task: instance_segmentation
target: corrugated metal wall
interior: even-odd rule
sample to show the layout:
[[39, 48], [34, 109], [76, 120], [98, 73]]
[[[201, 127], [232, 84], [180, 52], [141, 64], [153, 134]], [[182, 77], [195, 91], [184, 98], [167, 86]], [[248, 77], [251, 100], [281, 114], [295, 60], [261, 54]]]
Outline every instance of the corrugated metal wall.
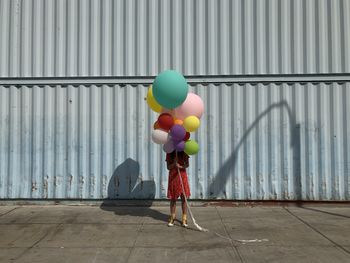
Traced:
[[344, 0], [231, 0], [180, 0], [176, 1], [164, 0], [68, 0], [0, 0], [0, 77], [47, 77], [70, 76], [153, 76], [165, 69], [174, 68], [186, 75], [273, 74], [336, 73], [350, 73], [350, 0]]
[[[206, 110], [199, 132], [195, 136], [201, 147], [200, 153], [192, 158], [189, 173], [193, 198], [262, 199], [350, 200], [350, 103], [350, 82], [344, 83], [240, 84], [198, 85], [190, 87], [204, 99]], [[144, 99], [148, 87], [140, 85], [133, 85], [69, 86], [0, 86], [0, 198], [162, 198], [166, 197], [167, 176], [163, 152], [150, 139], [151, 127], [157, 115], [149, 111]]]

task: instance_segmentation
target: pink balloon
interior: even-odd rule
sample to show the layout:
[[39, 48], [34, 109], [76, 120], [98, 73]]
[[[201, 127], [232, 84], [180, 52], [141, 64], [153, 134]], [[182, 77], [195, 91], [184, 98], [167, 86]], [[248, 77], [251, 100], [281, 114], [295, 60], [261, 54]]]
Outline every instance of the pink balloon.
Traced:
[[201, 98], [197, 95], [193, 93], [188, 93], [186, 100], [180, 106], [175, 109], [175, 115], [177, 119], [179, 119], [183, 120], [187, 117], [193, 115], [199, 118], [201, 118], [202, 115], [204, 111], [204, 104]]

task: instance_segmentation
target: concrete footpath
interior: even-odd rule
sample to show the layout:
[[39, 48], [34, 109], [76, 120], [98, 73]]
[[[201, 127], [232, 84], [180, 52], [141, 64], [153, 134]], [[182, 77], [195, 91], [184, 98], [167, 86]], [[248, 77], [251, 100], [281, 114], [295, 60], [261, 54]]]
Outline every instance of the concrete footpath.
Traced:
[[209, 229], [209, 233], [198, 232], [190, 222], [189, 229], [182, 228], [179, 222], [172, 228], [167, 227], [168, 206], [134, 207], [67, 206], [62, 205], [36, 206], [0, 206], [0, 262], [119, 262], [228, 262], [350, 262], [350, 207], [334, 205], [301, 206], [213, 207], [194, 207], [193, 211], [198, 223], [202, 226]]

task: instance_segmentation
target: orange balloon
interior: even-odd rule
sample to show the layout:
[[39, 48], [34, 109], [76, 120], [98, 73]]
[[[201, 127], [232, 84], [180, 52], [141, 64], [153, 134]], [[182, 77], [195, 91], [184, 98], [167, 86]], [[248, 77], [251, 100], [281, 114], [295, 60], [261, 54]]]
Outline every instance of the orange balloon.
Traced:
[[156, 121], [153, 126], [154, 129], [157, 130], [155, 129], [160, 129], [160, 127], [158, 121]]
[[179, 119], [175, 119], [174, 122], [174, 124], [183, 125], [183, 121]]

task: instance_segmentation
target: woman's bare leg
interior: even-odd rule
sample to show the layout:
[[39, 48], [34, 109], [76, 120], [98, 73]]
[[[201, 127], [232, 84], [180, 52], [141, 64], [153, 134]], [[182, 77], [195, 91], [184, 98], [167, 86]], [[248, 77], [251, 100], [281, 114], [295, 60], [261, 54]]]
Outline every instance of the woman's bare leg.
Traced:
[[187, 214], [187, 205], [186, 204], [184, 195], [181, 195], [182, 209], [182, 214], [185, 215]]
[[188, 226], [187, 221], [187, 206], [186, 201], [184, 195], [181, 195], [182, 207], [182, 226], [186, 227]]
[[175, 214], [176, 210], [176, 200], [171, 200], [170, 203], [170, 214], [171, 214], [168, 222], [168, 226], [174, 226], [175, 216], [176, 218]]
[[176, 199], [172, 200], [170, 202], [170, 212], [171, 216], [175, 216], [176, 210]]

